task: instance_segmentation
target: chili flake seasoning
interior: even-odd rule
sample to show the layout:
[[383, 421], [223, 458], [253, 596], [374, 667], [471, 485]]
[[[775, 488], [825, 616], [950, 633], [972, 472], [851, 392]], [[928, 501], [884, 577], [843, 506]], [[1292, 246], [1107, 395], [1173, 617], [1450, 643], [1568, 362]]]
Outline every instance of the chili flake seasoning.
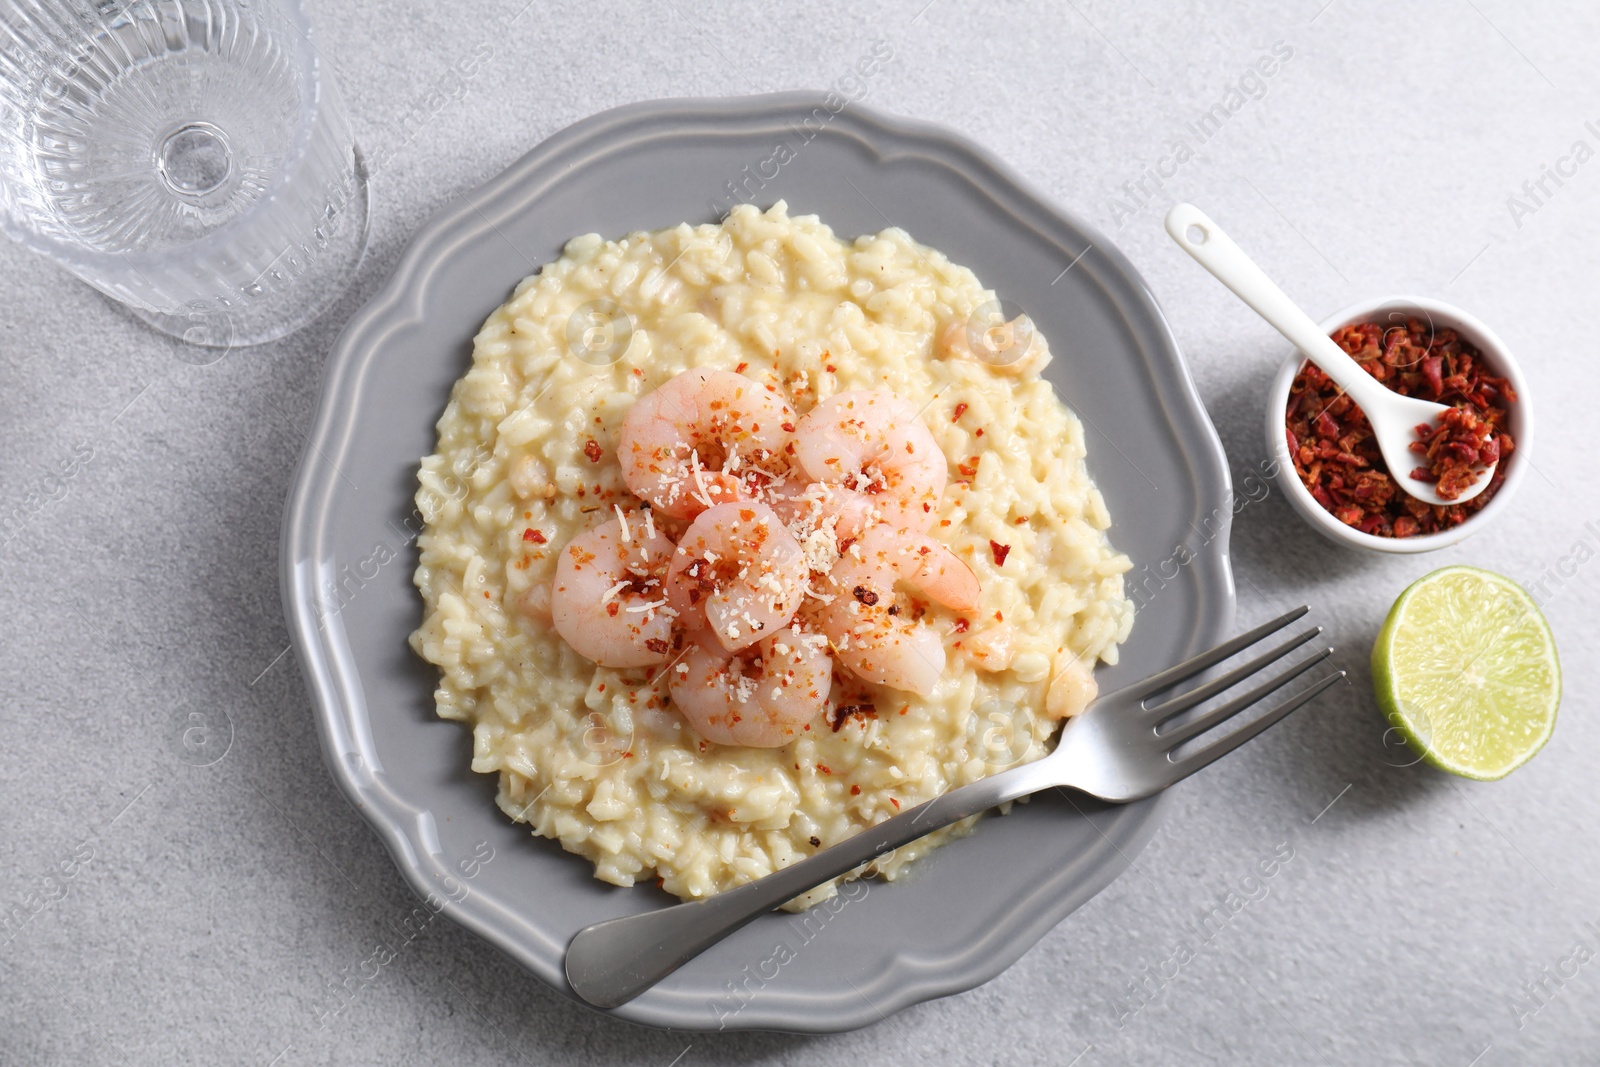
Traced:
[[[1419, 426], [1419, 440], [1411, 445], [1421, 463], [1403, 475], [1434, 483], [1441, 498], [1452, 499], [1475, 481], [1474, 465], [1502, 460], [1516, 447], [1506, 428], [1516, 392], [1505, 378], [1488, 374], [1478, 349], [1450, 329], [1436, 329], [1416, 319], [1400, 324], [1361, 323], [1342, 327], [1331, 336], [1366, 371], [1394, 392], [1450, 406], [1437, 427]], [[1365, 533], [1386, 537], [1407, 537], [1437, 532], [1459, 525], [1491, 500], [1505, 478], [1505, 463], [1498, 465], [1487, 488], [1464, 504], [1433, 506], [1405, 493], [1385, 464], [1365, 414], [1319, 368], [1307, 361], [1292, 384], [1286, 414], [1286, 440], [1297, 474], [1318, 503], [1342, 522]]]

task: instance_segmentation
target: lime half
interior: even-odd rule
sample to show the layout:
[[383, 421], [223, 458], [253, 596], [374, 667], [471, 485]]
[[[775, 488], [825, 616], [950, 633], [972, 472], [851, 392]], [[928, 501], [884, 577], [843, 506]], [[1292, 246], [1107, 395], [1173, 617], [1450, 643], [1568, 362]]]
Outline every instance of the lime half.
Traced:
[[1453, 565], [1428, 574], [1404, 590], [1391, 609], [1373, 647], [1372, 664], [1375, 695], [1381, 711], [1423, 760], [1440, 769], [1477, 780], [1498, 780], [1526, 762], [1543, 746], [1553, 732], [1561, 691], [1560, 670], [1553, 635], [1537, 605], [1517, 583], [1490, 571]]

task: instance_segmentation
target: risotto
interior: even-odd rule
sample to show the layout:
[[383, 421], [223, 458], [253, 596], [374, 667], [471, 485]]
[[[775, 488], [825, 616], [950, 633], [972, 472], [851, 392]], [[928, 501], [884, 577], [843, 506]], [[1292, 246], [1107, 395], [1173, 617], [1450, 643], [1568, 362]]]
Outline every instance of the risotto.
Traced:
[[[1122, 582], [1131, 562], [1109, 544], [1107, 507], [1087, 474], [1083, 428], [1039, 374], [1051, 357], [1046, 340], [1021, 316], [1009, 315], [973, 273], [895, 229], [842, 242], [814, 216], [790, 217], [782, 201], [766, 211], [740, 205], [719, 225], [681, 226], [609, 241], [593, 234], [572, 239], [560, 257], [523, 282], [475, 336], [473, 359], [439, 420], [437, 452], [421, 461], [417, 501], [424, 520], [416, 582], [426, 607], [412, 647], [439, 670], [438, 715], [472, 725], [474, 771], [499, 776], [498, 804], [509, 816], [593, 863], [597, 878], [622, 886], [649, 879], [683, 899], [701, 898], [763, 876], [946, 791], [1047, 752], [1059, 722], [1093, 699], [1093, 665], [1112, 662], [1134, 619]], [[937, 484], [915, 508], [927, 542], [976, 584], [974, 597], [918, 597], [916, 589], [855, 594], [925, 640], [942, 667], [916, 683], [874, 674], [850, 659], [849, 637], [802, 636], [840, 660], [820, 714], [777, 739], [734, 743], [690, 715], [685, 646], [663, 600], [635, 589], [650, 654], [585, 656], [560, 635], [555, 623], [576, 593], [557, 580], [564, 550], [599, 544], [688, 544], [691, 513], [639, 499], [619, 451], [630, 409], [711, 374], [757, 384], [766, 398], [803, 418], [869, 389], [942, 455]], [[818, 605], [833, 600], [815, 580], [860, 554], [859, 538], [829, 522], [790, 522]], [[971, 819], [883, 857], [864, 872], [892, 879], [919, 855], [971, 827]], [[584, 601], [604, 607], [627, 581]], [[803, 907], [834, 892], [830, 884], [792, 904]]]

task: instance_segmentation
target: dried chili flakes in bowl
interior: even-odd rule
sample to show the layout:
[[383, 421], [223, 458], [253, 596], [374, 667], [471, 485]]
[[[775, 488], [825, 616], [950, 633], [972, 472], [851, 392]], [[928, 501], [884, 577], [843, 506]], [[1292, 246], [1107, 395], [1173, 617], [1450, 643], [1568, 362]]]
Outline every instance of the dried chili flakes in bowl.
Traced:
[[1428, 461], [1428, 466], [1414, 468], [1409, 476], [1415, 480], [1434, 483], [1438, 496], [1445, 500], [1454, 500], [1480, 477], [1477, 465], [1494, 463], [1500, 455], [1500, 438], [1495, 435], [1494, 424], [1468, 407], [1452, 407], [1440, 415], [1436, 425], [1422, 424], [1415, 431], [1420, 439], [1409, 447]]
[[[1420, 439], [1412, 448], [1428, 463], [1407, 475], [1436, 482], [1440, 497], [1453, 498], [1475, 480], [1474, 465], [1502, 460], [1515, 449], [1506, 427], [1516, 394], [1507, 379], [1489, 374], [1478, 349], [1450, 329], [1438, 329], [1413, 318], [1403, 326], [1362, 323], [1341, 327], [1331, 337], [1367, 371], [1394, 392], [1451, 406], [1437, 427], [1419, 427]], [[1301, 366], [1291, 387], [1286, 414], [1287, 445], [1298, 475], [1317, 502], [1342, 522], [1364, 533], [1386, 537], [1407, 537], [1438, 532], [1460, 524], [1492, 500], [1505, 478], [1505, 462], [1501, 462], [1484, 491], [1463, 505], [1431, 506], [1403, 492], [1386, 466], [1364, 413], [1314, 363]]]

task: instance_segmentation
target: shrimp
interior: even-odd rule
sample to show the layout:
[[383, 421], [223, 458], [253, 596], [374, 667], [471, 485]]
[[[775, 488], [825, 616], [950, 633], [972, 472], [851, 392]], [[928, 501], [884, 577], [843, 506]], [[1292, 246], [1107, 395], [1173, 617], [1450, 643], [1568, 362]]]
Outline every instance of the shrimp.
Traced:
[[825, 527], [835, 532], [836, 536], [852, 534], [873, 524], [877, 517], [874, 496], [839, 485], [816, 481], [802, 483], [797, 479], [771, 486], [763, 495], [763, 499], [783, 520], [798, 539], [804, 541], [807, 533]]
[[1083, 663], [1078, 657], [1072, 656], [1063, 663], [1058, 660], [1058, 669], [1048, 688], [1045, 711], [1051, 719], [1065, 719], [1081, 713], [1098, 697], [1098, 685], [1091, 671], [1092, 665]]
[[895, 584], [903, 581], [940, 604], [962, 611], [976, 608], [981, 588], [975, 575], [953, 552], [927, 535], [880, 525], [871, 528], [847, 551], [829, 575], [832, 598], [818, 613], [819, 622], [833, 645], [839, 662], [862, 680], [930, 696], [944, 670], [947, 656], [938, 632], [906, 615], [896, 597]]
[[702, 512], [689, 526], [680, 539], [666, 578], [666, 600], [688, 631], [708, 628], [725, 651], [738, 651], [785, 626], [799, 606], [807, 588], [809, 569], [804, 550], [769, 506], [752, 502], [718, 504]]
[[967, 321], [952, 321], [940, 334], [934, 350], [946, 358], [967, 359], [981, 362], [998, 374], [1016, 376], [1042, 369], [1048, 361], [1048, 351], [1029, 318], [1020, 314], [1006, 321], [997, 302], [978, 308]]
[[782, 747], [797, 737], [825, 709], [832, 686], [832, 662], [825, 637], [785, 627], [743, 652], [729, 652], [712, 643], [693, 643], [680, 661], [669, 669], [669, 690], [675, 707], [703, 739], [719, 744], [763, 748]]
[[715, 504], [752, 499], [762, 487], [785, 476], [789, 465], [788, 446], [798, 417], [776, 390], [731, 371], [696, 369], [681, 373], [637, 401], [624, 417], [617, 450], [623, 479], [630, 490], [670, 517], [691, 519]]
[[670, 540], [656, 530], [638, 524], [630, 528], [621, 516], [572, 538], [560, 554], [549, 601], [550, 616], [558, 633], [576, 652], [600, 665], [618, 668], [640, 667], [665, 662], [672, 648], [672, 614], [667, 605], [664, 582], [674, 548]]
[[837, 516], [839, 534], [850, 537], [871, 525], [874, 519], [919, 533], [930, 528], [949, 475], [946, 457], [910, 402], [890, 391], [842, 391], [818, 404], [797, 423], [794, 441], [795, 456], [807, 476], [832, 488], [834, 497], [825, 505]]

